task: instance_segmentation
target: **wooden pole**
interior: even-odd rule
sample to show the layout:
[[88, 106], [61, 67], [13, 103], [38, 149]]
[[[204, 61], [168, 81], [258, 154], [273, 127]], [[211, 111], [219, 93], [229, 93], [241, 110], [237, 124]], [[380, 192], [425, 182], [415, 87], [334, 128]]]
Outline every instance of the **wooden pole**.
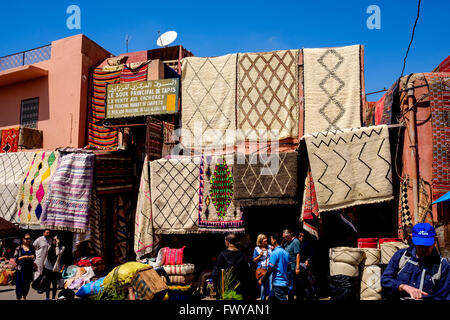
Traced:
[[414, 215], [414, 224], [419, 223], [419, 207], [418, 205], [419, 201], [418, 178], [417, 151], [417, 145], [416, 122], [416, 118], [414, 104], [415, 97], [414, 96], [414, 92], [413, 83], [408, 83], [407, 87], [408, 87], [407, 95], [408, 95], [409, 121], [408, 129], [410, 138], [410, 142], [409, 149], [410, 147], [411, 167], [411, 177], [413, 185], [413, 193]]
[[223, 299], [224, 295], [224, 269], [221, 269], [221, 299]]

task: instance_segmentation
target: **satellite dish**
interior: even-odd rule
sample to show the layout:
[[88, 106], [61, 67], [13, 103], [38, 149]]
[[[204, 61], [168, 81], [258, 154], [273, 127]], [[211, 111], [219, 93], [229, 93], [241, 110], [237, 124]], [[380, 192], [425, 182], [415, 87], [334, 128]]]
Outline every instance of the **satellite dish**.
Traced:
[[173, 31], [168, 31], [159, 36], [156, 42], [157, 45], [161, 47], [167, 46], [176, 40], [177, 36], [177, 32]]

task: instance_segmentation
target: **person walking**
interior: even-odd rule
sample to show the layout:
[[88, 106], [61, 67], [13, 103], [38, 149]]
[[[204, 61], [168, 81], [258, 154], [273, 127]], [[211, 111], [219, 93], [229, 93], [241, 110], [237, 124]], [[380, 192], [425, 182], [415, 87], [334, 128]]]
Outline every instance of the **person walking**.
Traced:
[[300, 242], [300, 276], [301, 276], [305, 291], [306, 299], [311, 300], [315, 297], [317, 297], [317, 292], [316, 281], [314, 273], [315, 261], [315, 254], [314, 241], [310, 235], [306, 231], [302, 230], [298, 234], [298, 239]]
[[284, 238], [283, 246], [289, 255], [289, 264], [288, 273], [289, 283], [289, 287], [288, 300], [294, 300], [294, 296], [297, 296], [297, 299], [302, 300], [304, 296], [302, 287], [301, 283], [300, 272], [301, 272], [300, 265], [300, 242], [293, 234], [288, 228], [283, 231], [283, 240]]
[[52, 244], [52, 240], [50, 236], [50, 229], [45, 229], [42, 236], [37, 238], [34, 242], [33, 245], [36, 252], [36, 258], [35, 262], [37, 266], [37, 269], [34, 274], [34, 280], [36, 280], [42, 273], [44, 268], [44, 264], [47, 257], [48, 250]]
[[271, 235], [271, 242], [273, 249], [269, 261], [269, 266], [268, 270], [263, 277], [258, 280], [258, 284], [261, 286], [272, 274], [272, 291], [269, 298], [271, 300], [278, 300], [282, 301], [287, 300], [288, 289], [289, 283], [288, 276], [289, 254], [282, 248], [281, 244], [283, 239], [281, 233], [276, 232]]
[[[256, 275], [256, 280], [258, 280], [267, 272], [270, 256], [272, 252], [272, 246], [268, 242], [267, 235], [261, 234], [257, 236], [256, 246], [253, 253], [253, 262], [257, 264]], [[260, 296], [261, 300], [266, 300], [270, 293], [271, 289], [272, 275], [260, 286]]]
[[15, 251], [14, 257], [16, 264], [16, 296], [19, 301], [21, 299], [26, 300], [33, 277], [34, 262], [35, 256], [35, 251], [31, 243], [31, 235], [28, 233], [23, 236], [22, 243]]
[[58, 282], [61, 278], [62, 270], [61, 258], [65, 249], [62, 245], [60, 240], [57, 234], [53, 239], [52, 243], [48, 251], [47, 257], [44, 266], [43, 275], [47, 277], [47, 284], [45, 290], [46, 300], [49, 300], [50, 296], [50, 292], [52, 289], [52, 299], [55, 300], [58, 287]]

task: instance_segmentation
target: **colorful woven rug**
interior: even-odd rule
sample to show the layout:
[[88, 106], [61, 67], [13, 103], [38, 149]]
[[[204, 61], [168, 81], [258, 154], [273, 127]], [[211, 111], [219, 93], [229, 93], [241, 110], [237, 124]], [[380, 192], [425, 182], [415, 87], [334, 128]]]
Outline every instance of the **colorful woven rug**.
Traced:
[[29, 165], [31, 159], [34, 154], [33, 152], [14, 152], [10, 153], [4, 153], [0, 154], [0, 217], [12, 223], [18, 223], [19, 221], [17, 214], [17, 196], [20, 184], [21, 184], [23, 176]]
[[234, 144], [234, 137], [227, 141], [226, 131], [231, 130], [235, 133], [236, 125], [236, 68], [237, 54], [230, 54], [224, 56], [209, 58], [188, 57], [183, 59], [182, 64], [182, 84], [183, 110], [182, 114], [183, 144], [188, 147], [195, 147], [199, 148], [221, 146], [225, 144]]
[[147, 126], [146, 137], [146, 153], [149, 159], [150, 160], [154, 160], [162, 158], [163, 136], [163, 122], [156, 119], [153, 119], [149, 117], [146, 122]]
[[134, 250], [136, 253], [137, 257], [152, 253], [153, 251], [153, 232], [152, 209], [152, 205], [150, 191], [150, 174], [148, 158], [146, 157], [144, 161], [140, 183], [139, 191], [136, 210], [134, 237]]
[[198, 213], [199, 199], [198, 195], [200, 184], [200, 180], [199, 176], [200, 170], [199, 166], [200, 158], [182, 158], [178, 159], [161, 159], [150, 162], [151, 186], [153, 228], [155, 233], [162, 234], [173, 234], [177, 233], [181, 234], [198, 232]]
[[354, 45], [345, 47], [331, 48], [303, 49], [304, 69], [304, 106], [305, 110], [304, 129], [305, 134], [331, 130], [357, 127], [361, 127], [361, 72], [360, 45]]
[[131, 204], [132, 202], [130, 197], [125, 197], [120, 194], [114, 195], [113, 206], [113, 210], [114, 214], [113, 218], [114, 238], [114, 259], [115, 265], [123, 264], [127, 262], [127, 239], [129, 238], [128, 233], [128, 219], [132, 211]]
[[390, 125], [392, 121], [392, 107], [394, 99], [394, 95], [398, 87], [398, 81], [396, 81], [385, 93], [376, 103], [375, 118], [375, 125], [379, 125], [383, 124]]
[[1, 136], [0, 153], [16, 152], [18, 151], [19, 137], [19, 128], [12, 128], [10, 129], [3, 129], [1, 132]]
[[429, 95], [431, 111], [432, 138], [433, 146], [432, 183], [432, 201], [436, 200], [450, 190], [450, 175], [449, 171], [450, 163], [450, 125], [449, 121], [450, 107], [450, 73], [423, 73], [429, 85]]
[[256, 153], [242, 157], [238, 155], [234, 165], [235, 186], [234, 191], [234, 195], [235, 203], [244, 207], [251, 206], [286, 205], [298, 204], [298, 161], [297, 152], [283, 152], [267, 155], [260, 155]]
[[320, 215], [315, 188], [310, 169], [308, 171], [307, 176], [305, 180], [305, 186], [304, 190], [303, 201], [300, 218], [300, 222], [303, 222], [303, 227], [305, 230], [319, 238], [319, 219]]
[[33, 129], [34, 128], [21, 127], [20, 129], [18, 145], [23, 148], [29, 149], [42, 148], [43, 144], [43, 133], [41, 130]]
[[93, 152], [81, 152], [71, 149], [72, 150], [61, 151], [58, 166], [50, 182], [47, 193], [48, 195], [44, 204], [41, 219], [41, 226], [56, 230], [66, 230], [78, 233], [84, 233], [88, 229], [89, 223], [89, 208], [93, 183], [94, 164], [95, 158]]
[[[251, 53], [239, 54], [238, 61], [238, 89], [237, 126], [242, 132], [246, 140], [275, 139], [294, 138], [298, 137], [299, 115], [299, 96], [298, 73], [299, 50], [286, 50], [261, 53]], [[263, 130], [262, 136], [259, 136], [258, 130]], [[270, 130], [275, 130], [279, 133], [274, 135]]]
[[98, 195], [112, 194], [115, 193], [132, 192], [134, 184], [133, 167], [133, 162], [131, 156], [128, 154], [120, 152], [104, 152], [94, 151], [95, 155], [95, 170], [94, 174], [95, 178], [97, 191]]
[[305, 136], [312, 176], [315, 182], [315, 188], [320, 212], [339, 209], [362, 204], [367, 204], [385, 201], [393, 200], [391, 160], [389, 137], [387, 125], [377, 126], [336, 130], [311, 134]]
[[18, 213], [20, 224], [22, 228], [39, 228], [41, 217], [43, 210], [43, 206], [48, 195], [47, 192], [51, 179], [57, 168], [58, 161], [60, 156], [58, 151], [39, 151], [34, 154], [28, 168], [22, 179], [19, 189], [17, 204], [18, 202]]
[[90, 113], [90, 117], [88, 139], [88, 146], [95, 147], [101, 149], [112, 149], [117, 147], [118, 138], [118, 134], [117, 130], [104, 127], [103, 125], [96, 123], [106, 118], [105, 117], [105, 106], [106, 88], [107, 84], [119, 83], [121, 71], [104, 71], [100, 68], [95, 68], [93, 75], [93, 86], [92, 103]]
[[120, 75], [120, 81], [121, 83], [126, 82], [147, 81], [147, 76], [148, 64], [143, 64], [145, 65], [141, 65], [136, 68], [132, 68], [132, 66], [124, 65], [123, 69]]
[[244, 225], [240, 208], [236, 208], [233, 202], [234, 188], [233, 165], [234, 157], [232, 154], [228, 156], [206, 156], [202, 155], [202, 160], [200, 166], [200, 181], [199, 196], [198, 219], [199, 231], [210, 232], [245, 232]]

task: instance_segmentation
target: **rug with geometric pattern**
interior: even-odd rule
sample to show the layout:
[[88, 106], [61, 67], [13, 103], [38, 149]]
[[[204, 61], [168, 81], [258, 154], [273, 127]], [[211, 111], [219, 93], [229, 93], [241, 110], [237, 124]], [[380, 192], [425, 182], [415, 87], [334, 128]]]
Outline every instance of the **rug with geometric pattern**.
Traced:
[[199, 169], [200, 158], [183, 157], [175, 159], [163, 159], [152, 161], [150, 165], [152, 211], [153, 229], [155, 234], [179, 234], [194, 233], [198, 232], [198, 210], [199, 200], [198, 193], [200, 185], [200, 167]]
[[331, 130], [357, 127], [361, 127], [361, 76], [360, 45], [354, 45], [345, 47], [331, 48], [325, 48], [303, 49], [304, 69], [304, 107], [305, 111], [304, 126], [304, 130], [305, 134]]
[[312, 175], [320, 212], [340, 209], [352, 206], [393, 200], [391, 157], [388, 127], [385, 125], [368, 127], [334, 130], [306, 135], [305, 138]]
[[17, 214], [17, 201], [16, 203], [19, 187], [24, 173], [28, 168], [31, 159], [34, 154], [33, 152], [12, 152], [10, 153], [0, 153], [0, 217], [12, 223], [18, 223], [19, 221]]
[[[241, 130], [245, 140], [256, 140], [294, 138], [298, 137], [299, 113], [298, 62], [299, 50], [286, 50], [280, 51], [257, 53], [244, 53], [238, 55], [238, 67], [237, 128]], [[262, 129], [262, 135], [257, 131]], [[274, 129], [277, 133], [270, 133]]]

